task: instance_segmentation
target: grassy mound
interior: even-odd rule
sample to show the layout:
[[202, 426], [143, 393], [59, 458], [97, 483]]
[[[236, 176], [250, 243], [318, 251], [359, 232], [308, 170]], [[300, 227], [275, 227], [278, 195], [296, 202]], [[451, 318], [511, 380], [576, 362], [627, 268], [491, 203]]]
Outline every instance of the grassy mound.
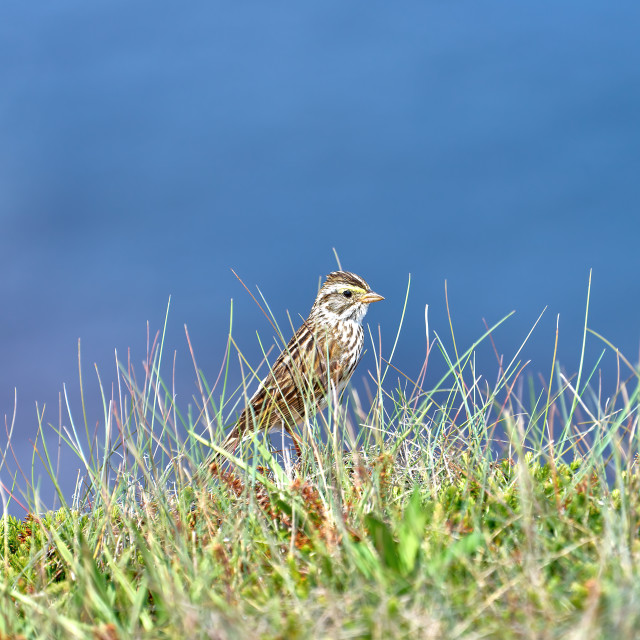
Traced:
[[[150, 353], [142, 382], [137, 382], [130, 366], [120, 368], [117, 398], [105, 400], [104, 435], [101, 446], [82, 441], [71, 415], [61, 436], [83, 463], [86, 490], [78, 493], [55, 512], [38, 513], [35, 491], [24, 490], [33, 510], [24, 520], [7, 515], [6, 502], [25, 498], [4, 487], [5, 513], [0, 525], [0, 638], [481, 638], [636, 638], [640, 625], [640, 476], [638, 424], [639, 374], [628, 362], [629, 376], [606, 401], [600, 401], [582, 367], [573, 380], [560, 374], [554, 361], [548, 383], [525, 402], [513, 392], [523, 370], [515, 357], [491, 386], [473, 370], [475, 344], [459, 357], [451, 357], [440, 338], [431, 342], [448, 364], [448, 373], [432, 388], [424, 389], [424, 373], [414, 382], [400, 376], [394, 389], [387, 388], [393, 370], [376, 354], [375, 390], [366, 408], [355, 393], [301, 427], [309, 444], [299, 462], [274, 453], [258, 438], [224, 465], [207, 471], [203, 463], [243, 394], [243, 386], [228, 394], [225, 372], [211, 390], [200, 373], [197, 407], [182, 416], [160, 376], [162, 341]], [[57, 481], [41, 427], [40, 446], [53, 482]]]

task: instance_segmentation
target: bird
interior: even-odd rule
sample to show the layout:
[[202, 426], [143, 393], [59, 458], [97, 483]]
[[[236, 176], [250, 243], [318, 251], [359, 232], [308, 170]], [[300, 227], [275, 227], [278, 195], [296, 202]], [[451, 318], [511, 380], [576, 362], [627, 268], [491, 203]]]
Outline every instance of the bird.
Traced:
[[[318, 293], [308, 316], [279, 355], [272, 367], [244, 408], [221, 447], [232, 454], [242, 440], [257, 432], [265, 433], [282, 427], [291, 435], [298, 455], [301, 455], [300, 440], [293, 428], [327, 406], [331, 393], [339, 398], [349, 381], [360, 359], [364, 341], [362, 323], [370, 304], [385, 299], [372, 290], [362, 277], [347, 271], [335, 271], [328, 274]], [[210, 466], [211, 470], [217, 469], [219, 456], [215, 456]]]

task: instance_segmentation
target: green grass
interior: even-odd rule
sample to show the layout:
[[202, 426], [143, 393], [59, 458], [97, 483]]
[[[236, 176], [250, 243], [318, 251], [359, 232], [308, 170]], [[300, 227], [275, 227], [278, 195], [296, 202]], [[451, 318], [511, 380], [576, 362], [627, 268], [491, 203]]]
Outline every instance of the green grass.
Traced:
[[[490, 332], [461, 354], [454, 338], [430, 340], [428, 361], [441, 357], [447, 365], [448, 375], [426, 387], [427, 362], [417, 380], [410, 380], [386, 363], [376, 342], [370, 341], [377, 367], [368, 379], [369, 401], [352, 394], [303, 427], [309, 444], [298, 466], [256, 441], [227, 469], [203, 475], [201, 464], [243, 401], [244, 385], [234, 390], [228, 385], [231, 367], [249, 369], [231, 341], [220, 373], [211, 389], [201, 372], [191, 407], [174, 406], [172, 386], [166, 387], [160, 374], [174, 362], [163, 363], [163, 335], [151, 346], [142, 376], [129, 364], [121, 365], [112, 397], [103, 387], [104, 412], [97, 435], [90, 432], [84, 406], [69, 414], [58, 431], [62, 441], [77, 455], [87, 479], [70, 501], [60, 492], [61, 510], [42, 513], [34, 481], [3, 488], [5, 511], [0, 527], [0, 638], [629, 638], [640, 634], [640, 476], [638, 424], [639, 374], [611, 345], [591, 335], [585, 324], [585, 336], [614, 352], [628, 377], [621, 375], [613, 395], [600, 399], [595, 383], [598, 361], [590, 370], [582, 358], [577, 376], [567, 379], [553, 358], [543, 388], [526, 377], [518, 357], [500, 367], [492, 385], [474, 370], [474, 351]], [[57, 464], [44, 436], [53, 429], [39, 412], [38, 451], [54, 484]], [[26, 502], [31, 513], [22, 520], [7, 515], [7, 503]]]

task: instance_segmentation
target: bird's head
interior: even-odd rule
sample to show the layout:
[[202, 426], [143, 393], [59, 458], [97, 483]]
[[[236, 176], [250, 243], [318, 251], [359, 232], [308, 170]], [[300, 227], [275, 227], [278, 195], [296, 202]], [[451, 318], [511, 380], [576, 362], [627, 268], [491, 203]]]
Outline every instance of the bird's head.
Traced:
[[343, 271], [331, 272], [319, 291], [310, 315], [323, 322], [354, 321], [360, 323], [366, 314], [370, 303], [385, 299], [378, 294], [373, 292], [365, 280], [354, 273]]

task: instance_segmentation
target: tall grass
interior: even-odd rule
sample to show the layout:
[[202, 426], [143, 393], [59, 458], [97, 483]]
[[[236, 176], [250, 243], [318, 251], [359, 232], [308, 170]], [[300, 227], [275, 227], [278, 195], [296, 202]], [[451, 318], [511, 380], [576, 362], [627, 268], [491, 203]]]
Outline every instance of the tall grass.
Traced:
[[[255, 368], [242, 357], [231, 335], [222, 365], [209, 384], [187, 339], [198, 377], [193, 402], [187, 407], [176, 406], [172, 362], [165, 362], [163, 330], [151, 345], [141, 373], [131, 362], [119, 362], [113, 394], [101, 384], [103, 414], [97, 434], [89, 430], [83, 397], [79, 410], [66, 403], [67, 415], [58, 428], [46, 424], [40, 411], [37, 447], [62, 507], [43, 512], [33, 474], [13, 471], [14, 485], [2, 487], [4, 514], [1, 526], [0, 637], [57, 638], [481, 638], [636, 638], [640, 627], [640, 485], [638, 421], [639, 370], [616, 352], [623, 371], [611, 396], [603, 399], [583, 357], [575, 377], [567, 377], [553, 359], [543, 387], [526, 380], [518, 353], [507, 363], [501, 361], [493, 385], [475, 370], [475, 351], [481, 342], [492, 338], [493, 326], [466, 350], [430, 331], [426, 323], [427, 354], [419, 377], [410, 380], [383, 356], [379, 337], [369, 336], [376, 367], [368, 376], [368, 399], [353, 391], [341, 400], [331, 397], [329, 409], [300, 427], [307, 444], [300, 460], [257, 437], [224, 464], [209, 470], [205, 464], [266, 365]], [[78, 460], [83, 473], [73, 496], [64, 495], [58, 484], [58, 462], [47, 444], [51, 428]], [[429, 363], [436, 357], [446, 362], [446, 374], [431, 386], [424, 385]], [[8, 505], [15, 499], [26, 505], [29, 515], [22, 520], [8, 515]], [[232, 389], [230, 371], [239, 365], [244, 382]], [[607, 351], [616, 348], [590, 333], [585, 320], [584, 339], [598, 339]], [[9, 466], [10, 440], [1, 463]]]

